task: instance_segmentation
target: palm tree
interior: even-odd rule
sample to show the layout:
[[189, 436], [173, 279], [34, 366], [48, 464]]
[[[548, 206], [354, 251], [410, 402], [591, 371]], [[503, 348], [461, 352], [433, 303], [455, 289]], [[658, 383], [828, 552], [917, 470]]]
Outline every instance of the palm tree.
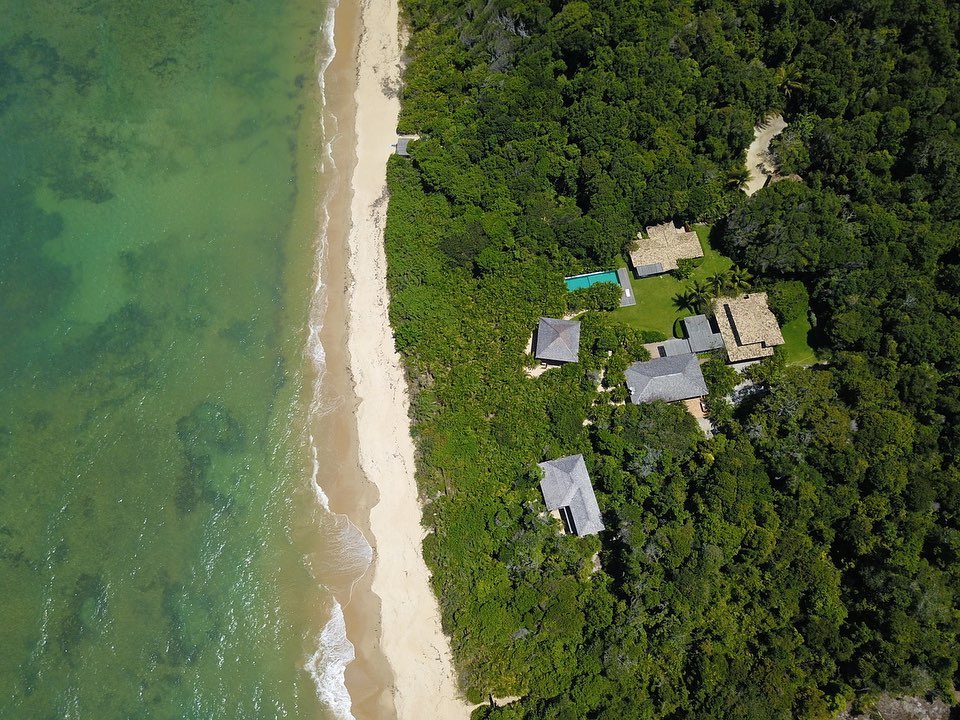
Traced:
[[789, 99], [793, 92], [803, 89], [804, 85], [801, 80], [801, 74], [798, 67], [791, 62], [777, 68], [775, 76], [775, 80], [777, 87], [781, 92], [785, 98]]
[[730, 169], [726, 175], [726, 185], [729, 190], [739, 190], [750, 180], [750, 171], [742, 164], [738, 164]]
[[714, 296], [719, 296], [727, 286], [730, 280], [729, 275], [729, 271], [720, 271], [706, 278]]
[[696, 298], [692, 296], [689, 288], [674, 295], [672, 300], [675, 307], [680, 311], [697, 312]]
[[696, 309], [696, 312], [702, 312], [711, 298], [710, 286], [698, 280], [694, 280], [693, 284], [688, 287], [688, 293]]
[[752, 274], [747, 270], [734, 265], [729, 272], [729, 286], [737, 290], [748, 289], [751, 285], [753, 278]]

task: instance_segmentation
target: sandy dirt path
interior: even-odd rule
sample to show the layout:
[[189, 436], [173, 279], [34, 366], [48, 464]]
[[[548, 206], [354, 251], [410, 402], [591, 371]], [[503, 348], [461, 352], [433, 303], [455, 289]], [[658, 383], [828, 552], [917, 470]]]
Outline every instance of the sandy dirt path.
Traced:
[[774, 174], [776, 169], [772, 164], [769, 158], [768, 151], [771, 141], [787, 127], [787, 123], [783, 119], [779, 114], [766, 117], [763, 121], [754, 128], [754, 139], [747, 151], [746, 166], [751, 176], [742, 189], [748, 196], [754, 194], [766, 184], [768, 178]]

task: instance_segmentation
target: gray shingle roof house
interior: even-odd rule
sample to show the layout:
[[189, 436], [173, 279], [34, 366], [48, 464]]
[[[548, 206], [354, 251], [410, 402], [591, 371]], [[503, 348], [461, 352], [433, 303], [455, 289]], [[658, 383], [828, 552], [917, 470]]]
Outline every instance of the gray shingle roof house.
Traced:
[[594, 534], [602, 531], [604, 527], [595, 494], [586, 467], [583, 456], [579, 454], [540, 463], [537, 465], [543, 470], [544, 476], [540, 483], [546, 506], [550, 511], [559, 510], [569, 531], [579, 536]]
[[580, 322], [541, 317], [536, 333], [534, 354], [536, 358], [544, 362], [560, 364], [558, 363], [576, 362], [578, 358], [580, 334]]
[[709, 318], [704, 315], [694, 315], [682, 319], [688, 339], [691, 351], [695, 353], [705, 352], [723, 347], [723, 336], [712, 328]]
[[649, 361], [634, 363], [626, 369], [627, 385], [631, 395], [631, 401], [636, 404], [658, 400], [671, 402], [706, 396], [708, 391], [695, 353], [682, 355], [656, 358]]
[[657, 350], [659, 357], [666, 357], [682, 355], [692, 353], [688, 339], [669, 339], [660, 344]]

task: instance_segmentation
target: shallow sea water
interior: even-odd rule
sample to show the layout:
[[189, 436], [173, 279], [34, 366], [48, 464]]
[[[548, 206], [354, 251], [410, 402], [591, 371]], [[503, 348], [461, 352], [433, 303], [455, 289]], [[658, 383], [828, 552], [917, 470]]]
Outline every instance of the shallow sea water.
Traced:
[[[318, 188], [302, 181], [320, 143], [305, 148], [303, 125], [318, 108], [317, 73], [326, 11], [319, 1], [249, 2], [242, 0], [95, 0], [45, 3], [0, 1], [0, 317], [0, 718], [247, 718], [324, 717], [309, 661], [317, 658], [317, 643], [339, 611], [307, 562], [311, 531], [325, 522], [310, 485], [304, 402], [306, 330], [316, 251], [316, 225], [311, 221]], [[334, 637], [336, 662], [350, 650]], [[321, 694], [328, 707], [343, 696]]]

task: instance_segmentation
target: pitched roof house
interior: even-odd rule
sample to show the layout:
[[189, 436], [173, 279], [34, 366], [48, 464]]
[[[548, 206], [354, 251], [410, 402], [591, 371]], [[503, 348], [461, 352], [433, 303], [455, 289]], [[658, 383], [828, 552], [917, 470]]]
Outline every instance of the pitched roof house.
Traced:
[[628, 367], [625, 374], [632, 403], [637, 404], [659, 400], [671, 402], [706, 396], [708, 392], [696, 354], [687, 354], [657, 358], [644, 362], [637, 362]]
[[712, 328], [709, 318], [704, 315], [692, 315], [682, 319], [691, 351], [697, 353], [723, 348], [723, 339], [721, 334]]
[[678, 259], [698, 258], [704, 255], [697, 234], [682, 227], [678, 228], [671, 221], [655, 226], [646, 227], [648, 237], [644, 238], [640, 232], [637, 236], [637, 248], [629, 253], [637, 277], [646, 277], [678, 269]]
[[546, 506], [551, 512], [558, 509], [569, 531], [575, 535], [582, 536], [598, 533], [604, 529], [600, 511], [582, 454], [578, 454], [544, 462], [538, 464], [545, 474], [540, 484]]
[[774, 347], [785, 342], [775, 316], [769, 308], [766, 292], [741, 295], [735, 298], [717, 298], [713, 300], [712, 307], [730, 363], [742, 362], [772, 356], [774, 352]]
[[666, 357], [690, 354], [692, 352], [688, 339], [680, 339], [672, 338], [655, 345], [655, 349], [651, 349], [651, 354], [655, 357]]
[[536, 358], [544, 362], [557, 364], [577, 361], [579, 351], [580, 325], [579, 321], [572, 321], [541, 317], [536, 333], [534, 354]]

